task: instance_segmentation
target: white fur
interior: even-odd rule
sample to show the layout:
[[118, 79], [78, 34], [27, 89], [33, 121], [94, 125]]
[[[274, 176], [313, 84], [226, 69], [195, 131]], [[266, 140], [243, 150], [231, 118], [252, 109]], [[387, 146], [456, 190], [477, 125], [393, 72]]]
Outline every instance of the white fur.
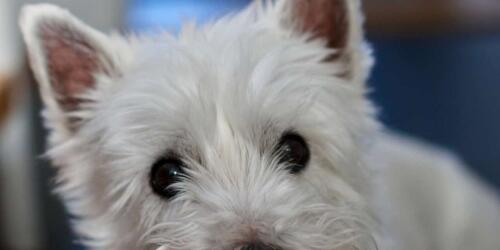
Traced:
[[[46, 105], [45, 116], [51, 135], [49, 155], [58, 169], [58, 191], [75, 217], [74, 225], [83, 242], [95, 249], [233, 249], [237, 244], [256, 239], [289, 249], [334, 250], [402, 249], [407, 250], [498, 250], [499, 240], [494, 235], [500, 228], [498, 203], [454, 166], [460, 164], [427, 147], [413, 146], [413, 142], [378, 133], [372, 105], [366, 97], [365, 81], [372, 61], [368, 48], [363, 42], [358, 0], [348, 1], [351, 33], [347, 50], [354, 60], [325, 63], [323, 59], [332, 51], [324, 47], [322, 40], [310, 40], [308, 35], [294, 32], [284, 0], [276, 4], [257, 2], [241, 13], [229, 16], [202, 27], [186, 26], [177, 39], [165, 33], [155, 38], [106, 36], [84, 25], [65, 11], [53, 6], [41, 5], [26, 7], [22, 15], [21, 25], [30, 54], [32, 66], [41, 87], [41, 94]], [[118, 73], [114, 76], [97, 73], [97, 87], [85, 94], [92, 102], [76, 113], [65, 114], [55, 101], [37, 31], [37, 24], [44, 19], [58, 20], [69, 24], [104, 51]], [[151, 166], [160, 156], [174, 149], [189, 165], [189, 179], [177, 185], [184, 193], [167, 202], [152, 193], [148, 179]], [[272, 151], [281, 134], [288, 130], [296, 131], [305, 137], [311, 148], [312, 158], [306, 171], [296, 177], [288, 174], [273, 156]], [[410, 186], [413, 176], [421, 176], [435, 197], [427, 198], [418, 185]], [[86, 122], [75, 132], [68, 130], [65, 120], [68, 115], [80, 118]], [[350, 79], [335, 76], [347, 66], [355, 73]], [[476, 201], [489, 207], [457, 210]], [[469, 235], [475, 244], [461, 243]], [[416, 175], [407, 176], [407, 168]], [[431, 228], [424, 221], [435, 223]], [[415, 196], [422, 200], [406, 199]]]

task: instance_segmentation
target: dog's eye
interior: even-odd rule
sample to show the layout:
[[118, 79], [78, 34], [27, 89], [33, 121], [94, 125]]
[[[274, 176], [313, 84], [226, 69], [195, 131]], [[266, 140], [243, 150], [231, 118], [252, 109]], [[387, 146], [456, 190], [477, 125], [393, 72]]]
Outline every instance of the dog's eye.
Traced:
[[277, 148], [277, 154], [280, 158], [280, 163], [287, 164], [288, 168], [291, 173], [296, 174], [304, 170], [309, 160], [310, 156], [310, 152], [307, 144], [305, 140], [299, 135], [295, 133], [287, 133], [281, 138]]
[[150, 183], [152, 188], [155, 193], [163, 197], [167, 198], [171, 198], [179, 192], [172, 185], [180, 181], [182, 176], [185, 174], [184, 169], [184, 165], [180, 159], [174, 158], [162, 158], [153, 165], [151, 172], [150, 179]]

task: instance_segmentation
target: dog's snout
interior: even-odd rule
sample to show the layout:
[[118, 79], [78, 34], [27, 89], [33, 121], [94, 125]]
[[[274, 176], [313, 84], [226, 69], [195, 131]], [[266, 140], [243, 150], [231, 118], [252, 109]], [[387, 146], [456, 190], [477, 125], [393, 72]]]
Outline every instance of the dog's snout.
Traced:
[[243, 250], [282, 250], [282, 248], [276, 246], [270, 245], [265, 244], [261, 242], [253, 242], [238, 249]]

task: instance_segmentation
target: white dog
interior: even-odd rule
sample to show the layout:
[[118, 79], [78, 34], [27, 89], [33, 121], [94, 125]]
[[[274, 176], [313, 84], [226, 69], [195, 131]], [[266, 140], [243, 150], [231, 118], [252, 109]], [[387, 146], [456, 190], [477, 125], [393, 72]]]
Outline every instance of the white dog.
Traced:
[[372, 104], [366, 97], [366, 80], [372, 65], [370, 49], [364, 42], [359, 0], [279, 0], [275, 1], [257, 1], [241, 13], [225, 17], [203, 27], [185, 26], [177, 38], [167, 34], [152, 38], [107, 36], [83, 24], [66, 11], [50, 5], [27, 6], [22, 13], [21, 26], [45, 106], [44, 116], [50, 133], [48, 154], [58, 169], [58, 191], [77, 220], [73, 223], [83, 242], [93, 249], [153, 249], [190, 250], [270, 249], [293, 250], [500, 250], [500, 206], [494, 194], [467, 174], [459, 161], [448, 154], [429, 146], [379, 130]]

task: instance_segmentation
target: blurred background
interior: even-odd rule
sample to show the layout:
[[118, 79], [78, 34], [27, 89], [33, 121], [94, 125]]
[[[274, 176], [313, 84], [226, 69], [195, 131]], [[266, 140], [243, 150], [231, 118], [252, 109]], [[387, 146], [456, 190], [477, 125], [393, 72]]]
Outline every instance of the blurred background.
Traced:
[[[376, 51], [377, 64], [369, 83], [373, 90], [372, 96], [381, 109], [381, 119], [388, 127], [443, 146], [459, 154], [469, 165], [471, 170], [495, 188], [500, 189], [500, 89], [500, 0], [365, 0], [368, 36]], [[17, 16], [21, 5], [38, 1], [28, 0], [0, 0], [0, 249], [13, 250], [61, 250], [84, 249], [77, 245], [68, 226], [68, 217], [57, 198], [51, 194], [53, 172], [47, 161], [40, 157], [44, 150], [44, 132], [39, 120], [40, 104], [33, 80], [27, 67], [24, 49], [17, 26]], [[103, 31], [118, 30], [122, 31], [149, 32], [164, 29], [175, 32], [182, 21], [195, 19], [201, 23], [246, 6], [251, 0], [46, 0], [68, 8], [86, 22]]]

